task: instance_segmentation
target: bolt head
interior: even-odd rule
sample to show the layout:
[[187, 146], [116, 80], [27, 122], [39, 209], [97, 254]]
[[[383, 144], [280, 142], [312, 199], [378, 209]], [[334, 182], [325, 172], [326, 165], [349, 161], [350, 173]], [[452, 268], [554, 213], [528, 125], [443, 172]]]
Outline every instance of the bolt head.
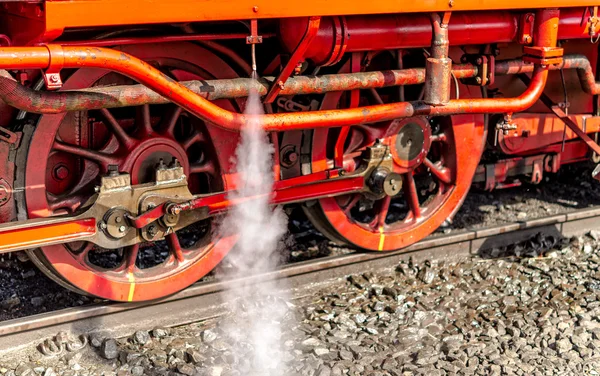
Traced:
[[168, 213], [172, 215], [179, 215], [181, 212], [181, 208], [179, 205], [173, 204], [174, 205], [170, 205], [168, 209]]
[[119, 227], [119, 232], [124, 233], [126, 230], [126, 226], [122, 225]]
[[54, 169], [54, 177], [58, 180], [62, 180], [66, 179], [69, 175], [69, 171], [67, 167], [62, 165], [58, 166]]
[[253, 12], [257, 13], [259, 11], [259, 7], [257, 6], [253, 6], [252, 11], [253, 9]]

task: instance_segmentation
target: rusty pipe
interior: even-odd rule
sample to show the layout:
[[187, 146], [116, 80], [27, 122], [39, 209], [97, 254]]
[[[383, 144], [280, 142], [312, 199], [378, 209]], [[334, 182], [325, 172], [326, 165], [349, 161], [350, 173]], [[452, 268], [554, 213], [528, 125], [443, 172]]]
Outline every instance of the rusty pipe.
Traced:
[[[600, 83], [596, 82], [594, 73], [590, 62], [586, 55], [574, 54], [572, 55], [565, 55], [563, 58], [563, 63], [559, 65], [551, 65], [547, 68], [550, 70], [557, 70], [564, 69], [568, 70], [576, 68], [578, 77], [582, 90], [586, 93], [592, 95], [600, 95]], [[521, 59], [498, 61], [495, 65], [495, 75], [513, 75], [533, 72], [534, 68], [533, 64], [524, 64]]]
[[[21, 85], [5, 70], [0, 70], [0, 99], [11, 106], [30, 113], [51, 114], [73, 111], [78, 111], [135, 106], [146, 104], [167, 104], [169, 100], [143, 85], [104, 86], [56, 92], [36, 91]], [[318, 94], [334, 91], [341, 91], [376, 88], [391, 86], [424, 84], [425, 78], [425, 68], [413, 68], [411, 69], [326, 75], [316, 77], [298, 76], [289, 78], [280, 95], [295, 95]], [[179, 83], [208, 100], [229, 99], [247, 97], [252, 90], [262, 96], [266, 95], [274, 77], [265, 77], [260, 80], [246, 78], [198, 81], [184, 81]], [[577, 69], [582, 89], [590, 95], [600, 94], [600, 83], [596, 83], [590, 62], [585, 55], [566, 55], [562, 65], [550, 65], [548, 70]], [[514, 75], [522, 73], [533, 73], [534, 65], [524, 63], [521, 58], [495, 62], [495, 75]], [[477, 67], [471, 64], [454, 64], [452, 71], [457, 78], [468, 78], [477, 76]]]
[[134, 79], [197, 116], [229, 130], [238, 131], [251, 119], [257, 117], [267, 131], [277, 131], [323, 127], [335, 127], [376, 122], [417, 115], [444, 115], [464, 113], [497, 112], [519, 112], [533, 105], [543, 90], [547, 76], [547, 70], [539, 68], [534, 71], [531, 86], [518, 98], [504, 99], [454, 100], [445, 106], [434, 107], [421, 102], [403, 102], [347, 109], [307, 112], [258, 115], [248, 115], [235, 113], [222, 109], [164, 74], [143, 61], [119, 51], [101, 48], [57, 47], [52, 48], [36, 47], [12, 47], [0, 48], [0, 69], [19, 68], [21, 63], [32, 68], [46, 69], [51, 61], [50, 50], [59, 55], [51, 57], [55, 61], [60, 58], [63, 66], [73, 68], [92, 67], [113, 70]]
[[444, 115], [465, 114], [488, 113], [514, 113], [524, 111], [533, 105], [540, 97], [545, 87], [548, 76], [548, 70], [540, 67], [535, 67], [533, 73], [530, 84], [525, 91], [519, 97], [511, 98], [477, 99], [469, 99], [451, 100], [447, 105], [441, 106], [428, 106], [431, 108], [422, 110], [418, 108], [417, 112], [419, 115], [440, 116]]
[[[74, 90], [51, 92], [34, 90], [20, 84], [5, 70], [0, 70], [0, 99], [11, 106], [27, 112], [45, 114], [52, 114], [70, 111], [81, 111], [105, 108], [113, 108], [135, 106], [146, 104], [161, 104], [170, 103], [170, 101], [144, 85], [127, 85], [96, 87]], [[321, 94], [326, 92], [376, 88], [391, 86], [422, 84], [425, 80], [425, 69], [421, 68], [410, 69], [325, 75], [316, 77], [298, 76], [289, 78], [280, 94], [289, 95]], [[259, 80], [244, 78], [201, 81], [193, 80], [179, 83], [198, 95], [208, 100], [227, 99], [247, 97], [250, 92], [256, 92], [261, 96], [266, 95], [275, 77], [264, 77]], [[455, 65], [455, 75], [459, 78], [474, 77], [477, 73], [477, 68], [470, 64]]]
[[55, 68], [59, 63], [62, 68], [81, 68], [85, 67], [106, 69], [115, 71], [131, 78], [150, 88], [196, 116], [232, 131], [238, 131], [250, 120], [258, 117], [266, 130], [275, 131], [321, 127], [333, 127], [386, 120], [412, 115], [412, 104], [406, 103], [373, 106], [346, 110], [337, 110], [259, 115], [249, 115], [230, 112], [212, 103], [143, 61], [123, 52], [112, 49], [81, 47], [71, 47], [54, 45], [43, 47], [12, 47], [0, 48], [0, 69], [12, 69], [21, 67], [47, 69], [52, 61]]
[[[5, 70], [0, 70], [0, 99], [11, 106], [30, 113], [49, 114], [77, 111], [135, 106], [146, 104], [164, 104], [171, 101], [143, 85], [104, 86], [73, 90], [49, 92], [45, 91], [36, 91], [20, 84]], [[294, 95], [319, 94], [331, 91], [342, 91], [392, 86], [421, 84], [425, 82], [425, 68], [419, 68], [397, 70], [327, 75], [316, 77], [299, 76], [289, 78], [280, 95]], [[260, 80], [246, 78], [198, 81], [185, 81], [179, 83], [198, 95], [209, 100], [228, 99], [247, 97], [252, 90], [262, 95], [266, 95], [274, 77], [265, 77]], [[600, 90], [600, 85], [596, 85], [590, 63], [584, 55], [565, 56], [562, 68], [583, 70], [582, 76], [590, 79], [581, 85], [586, 88], [593, 86]], [[507, 75], [533, 72], [534, 65], [526, 64], [520, 59], [499, 61], [495, 65], [495, 75]], [[457, 78], [468, 78], [477, 76], [477, 67], [470, 64], [455, 64], [452, 71]], [[549, 66], [549, 70], [559, 70], [561, 66]]]

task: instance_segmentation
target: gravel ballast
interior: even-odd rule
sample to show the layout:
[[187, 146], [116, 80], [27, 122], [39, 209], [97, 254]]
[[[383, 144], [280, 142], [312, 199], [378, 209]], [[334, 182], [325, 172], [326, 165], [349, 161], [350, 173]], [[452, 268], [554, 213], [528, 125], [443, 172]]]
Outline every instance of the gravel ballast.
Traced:
[[[4, 375], [172, 375], [453, 375], [543, 375], [552, 374], [575, 375], [593, 375], [600, 371], [600, 253], [599, 232], [593, 231], [588, 235], [567, 240], [540, 237], [506, 248], [489, 250], [474, 258], [458, 262], [446, 260], [401, 263], [388, 270], [349, 276], [332, 282], [317, 293], [300, 300], [290, 301], [270, 296], [254, 304], [284, 305], [288, 311], [282, 324], [281, 349], [269, 349], [269, 356], [280, 356], [286, 369], [267, 371], [252, 362], [252, 343], [245, 336], [253, 323], [245, 321], [245, 312], [175, 328], [149, 328], [128, 338], [90, 338], [81, 350], [82, 339], [71, 338], [73, 350], [57, 355], [15, 360], [0, 371]], [[239, 327], [239, 333], [234, 336], [228, 328]], [[59, 342], [68, 342], [63, 334]]]

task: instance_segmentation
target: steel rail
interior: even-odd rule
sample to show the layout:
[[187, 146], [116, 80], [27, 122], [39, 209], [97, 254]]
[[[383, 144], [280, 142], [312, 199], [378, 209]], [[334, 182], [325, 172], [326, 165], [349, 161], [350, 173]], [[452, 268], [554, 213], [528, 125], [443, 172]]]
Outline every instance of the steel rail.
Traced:
[[177, 326], [208, 319], [224, 314], [226, 310], [222, 303], [222, 295], [225, 290], [237, 285], [259, 284], [270, 280], [283, 279], [295, 298], [305, 295], [309, 285], [318, 288], [334, 278], [341, 278], [349, 274], [362, 273], [368, 270], [383, 270], [411, 257], [417, 260], [450, 258], [453, 262], [462, 257], [468, 257], [487, 249], [508, 245], [525, 240], [538, 233], [566, 237], [583, 234], [590, 228], [596, 227], [600, 216], [600, 208], [592, 208], [526, 221], [492, 226], [488, 228], [465, 230], [454, 234], [434, 235], [404, 249], [390, 252], [357, 252], [290, 264], [268, 273], [245, 277], [237, 280], [200, 282], [172, 296], [151, 302], [131, 303], [118, 303], [108, 302], [72, 308], [0, 322], [0, 354], [6, 354], [40, 342], [45, 338], [53, 336], [60, 331], [68, 331], [75, 335], [94, 333], [115, 336], [127, 336], [138, 330], [147, 330], [157, 326]]

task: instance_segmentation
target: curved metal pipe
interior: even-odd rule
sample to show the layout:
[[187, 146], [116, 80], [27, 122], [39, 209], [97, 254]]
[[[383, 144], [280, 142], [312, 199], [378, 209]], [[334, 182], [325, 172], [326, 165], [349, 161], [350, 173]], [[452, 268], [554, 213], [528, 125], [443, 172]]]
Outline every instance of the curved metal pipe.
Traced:
[[[144, 85], [126, 85], [98, 87], [55, 92], [37, 91], [21, 85], [5, 70], [0, 70], [0, 99], [11, 106], [26, 112], [42, 114], [52, 114], [64, 112], [135, 106], [146, 104], [162, 104], [171, 102]], [[377, 88], [392, 86], [423, 84], [425, 80], [425, 69], [420, 68], [397, 70], [327, 75], [315, 77], [299, 76], [289, 78], [280, 95], [295, 95], [318, 94], [335, 91]], [[259, 80], [247, 78], [201, 81], [185, 81], [180, 83], [195, 93], [209, 100], [228, 99], [247, 97], [252, 90], [262, 96], [266, 95], [274, 77], [265, 77]], [[565, 57], [561, 66], [549, 65], [548, 70], [577, 69], [582, 90], [591, 95], [600, 95], [600, 83], [595, 82], [595, 77], [589, 61], [585, 55], [570, 55]], [[498, 76], [533, 72], [534, 68], [533, 64], [526, 64], [520, 59], [496, 61], [494, 73]], [[470, 64], [455, 64], [452, 69], [453, 75], [459, 78], [468, 78], [476, 76], [477, 68]]]
[[525, 110], [532, 106], [540, 97], [545, 87], [548, 76], [548, 70], [540, 67], [536, 67], [533, 72], [531, 82], [526, 91], [516, 98], [475, 99], [463, 99], [450, 101], [447, 105], [434, 107], [428, 106], [429, 108], [422, 110], [417, 110], [418, 114], [435, 116], [459, 114], [492, 113], [507, 113], [520, 112]]
[[[170, 100], [143, 85], [131, 85], [105, 86], [63, 91], [37, 91], [21, 85], [5, 70], [0, 70], [0, 99], [12, 106], [27, 112], [45, 114], [52, 114], [70, 111], [79, 111], [108, 108], [170, 103]], [[285, 86], [280, 95], [295, 95], [320, 94], [332, 91], [341, 91], [421, 84], [425, 81], [425, 69], [421, 68], [410, 69], [326, 75], [316, 77], [300, 76], [289, 78]], [[275, 77], [264, 77], [259, 80], [248, 78], [226, 79], [202, 81], [184, 81], [179, 83], [203, 98], [210, 100], [239, 98], [246, 97], [252, 92], [256, 92], [261, 96], [266, 95]], [[477, 68], [469, 64], [457, 66], [456, 74], [459, 79], [476, 76]]]
[[[102, 48], [63, 47], [58, 45], [49, 45], [44, 47], [12, 47], [0, 48], [0, 69], [30, 68], [47, 69], [50, 65], [54, 69], [91, 67], [112, 70], [129, 77], [148, 87], [177, 104], [196, 116], [229, 130], [238, 131], [251, 119], [260, 121], [264, 129], [270, 131], [279, 131], [323, 127], [336, 127], [389, 120], [417, 115], [445, 115], [467, 113], [519, 112], [526, 109], [535, 103], [543, 91], [547, 79], [548, 71], [539, 67], [534, 70], [532, 80], [527, 90], [519, 97], [506, 99], [453, 100], [444, 106], [434, 107], [421, 102], [403, 102], [339, 110], [257, 115], [238, 114], [222, 109], [143, 61], [120, 51]], [[553, 33], [555, 39], [557, 28], [544, 27], [538, 33], [543, 41], [545, 33]]]

